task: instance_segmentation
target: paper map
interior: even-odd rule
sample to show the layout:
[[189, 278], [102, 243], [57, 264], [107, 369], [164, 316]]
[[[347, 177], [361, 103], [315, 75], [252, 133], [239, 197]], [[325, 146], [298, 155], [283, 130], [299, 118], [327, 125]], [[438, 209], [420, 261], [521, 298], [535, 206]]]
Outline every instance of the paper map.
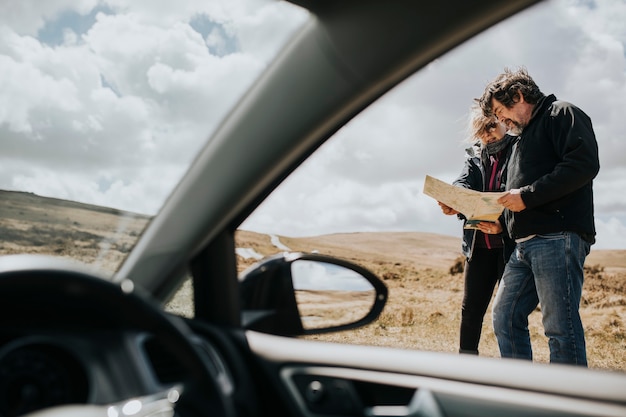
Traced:
[[504, 207], [497, 203], [497, 199], [506, 194], [506, 192], [481, 192], [451, 185], [435, 178], [427, 175], [425, 179], [423, 193], [443, 203], [461, 213], [467, 218], [466, 228], [470, 228], [480, 221], [486, 221], [495, 222], [503, 211]]

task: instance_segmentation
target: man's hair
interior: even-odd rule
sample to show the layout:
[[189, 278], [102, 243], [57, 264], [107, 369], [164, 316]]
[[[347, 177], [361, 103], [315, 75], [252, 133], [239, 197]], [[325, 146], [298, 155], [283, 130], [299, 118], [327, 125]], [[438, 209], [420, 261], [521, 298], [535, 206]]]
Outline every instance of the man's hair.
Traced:
[[525, 68], [521, 67], [515, 71], [505, 68], [503, 72], [487, 85], [482, 96], [478, 101], [483, 112], [487, 116], [493, 115], [492, 98], [503, 104], [506, 108], [510, 108], [520, 100], [519, 94], [523, 95], [525, 101], [531, 104], [536, 104], [544, 95]]

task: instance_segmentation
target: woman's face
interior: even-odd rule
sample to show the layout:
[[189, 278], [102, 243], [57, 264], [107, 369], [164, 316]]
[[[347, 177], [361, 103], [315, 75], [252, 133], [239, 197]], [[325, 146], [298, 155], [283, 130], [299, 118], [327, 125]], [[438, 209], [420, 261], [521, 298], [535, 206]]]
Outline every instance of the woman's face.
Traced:
[[498, 141], [504, 137], [507, 131], [506, 126], [502, 123], [498, 121], [494, 121], [485, 126], [485, 127], [479, 136], [481, 142], [485, 145], [491, 142]]

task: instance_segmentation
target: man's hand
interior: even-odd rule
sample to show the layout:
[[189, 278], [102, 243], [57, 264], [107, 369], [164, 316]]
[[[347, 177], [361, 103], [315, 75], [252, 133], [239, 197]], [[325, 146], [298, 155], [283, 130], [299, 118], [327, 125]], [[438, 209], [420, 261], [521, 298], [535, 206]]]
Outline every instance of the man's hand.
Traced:
[[512, 189], [506, 194], [498, 199], [497, 202], [502, 205], [509, 210], [515, 212], [519, 212], [525, 209], [526, 206], [521, 197], [520, 190], [518, 189]]
[[448, 206], [443, 203], [439, 202], [438, 203], [441, 208], [443, 213], [447, 215], [454, 215], [459, 213], [459, 212]]

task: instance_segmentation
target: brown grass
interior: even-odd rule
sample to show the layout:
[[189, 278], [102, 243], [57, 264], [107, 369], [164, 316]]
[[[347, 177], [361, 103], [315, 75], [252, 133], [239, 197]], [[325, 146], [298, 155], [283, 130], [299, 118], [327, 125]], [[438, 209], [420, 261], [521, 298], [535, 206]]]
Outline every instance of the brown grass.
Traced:
[[[280, 241], [293, 251], [318, 252], [349, 260], [369, 269], [383, 279], [389, 290], [389, 299], [386, 307], [377, 321], [365, 327], [351, 331], [310, 337], [317, 340], [404, 348], [454, 353], [458, 352], [458, 329], [460, 322], [460, 309], [463, 293], [463, 277], [459, 270], [460, 239], [441, 235], [418, 233], [352, 233], [303, 238], [280, 237]], [[626, 250], [593, 250], [586, 262], [585, 284], [581, 312], [586, 331], [589, 366], [593, 368], [626, 371]], [[530, 317], [529, 327], [533, 345], [535, 361], [549, 363], [549, 352], [541, 321], [541, 314], [538, 308]], [[238, 247], [251, 247], [264, 255], [281, 252], [271, 244], [270, 236], [239, 230], [236, 237]], [[479, 350], [483, 356], [500, 357], [491, 325], [490, 308], [486, 315]], [[241, 270], [255, 261], [238, 258]]]
[[[25, 253], [50, 255], [80, 260], [88, 264], [94, 264], [105, 270], [113, 272], [126, 257], [147, 224], [150, 217], [137, 214], [59, 199], [41, 197], [31, 193], [15, 192], [0, 190], [0, 254], [14, 254]], [[102, 252], [106, 254], [104, 258], [100, 258]]]
[[[422, 233], [351, 233], [302, 238], [280, 237], [280, 241], [293, 251], [318, 252], [349, 260], [371, 270], [383, 280], [389, 289], [389, 300], [379, 319], [365, 327], [351, 331], [312, 337], [321, 340], [456, 353], [463, 287], [462, 276], [459, 272], [460, 238]], [[27, 193], [0, 191], [0, 255], [25, 252], [46, 254], [79, 259], [113, 272], [124, 258], [148, 222], [148, 217], [116, 210], [42, 197]], [[626, 250], [593, 250], [588, 258], [581, 310], [587, 338], [589, 363], [592, 368], [626, 371]], [[280, 252], [271, 242], [270, 236], [241, 230], [236, 233], [237, 247], [253, 249], [264, 257]], [[541, 315], [538, 310], [529, 317], [536, 362], [548, 362], [547, 342], [541, 326]], [[192, 301], [193, 289], [188, 281], [166, 308], [171, 311], [188, 316], [193, 316]], [[499, 357], [488, 310], [479, 349], [483, 356]], [[242, 271], [257, 261], [238, 257], [238, 270]], [[107, 258], [99, 259], [103, 244], [108, 245]]]
[[365, 317], [371, 309], [375, 299], [376, 294], [373, 289], [370, 291], [327, 291], [297, 290], [295, 295], [301, 317], [304, 317], [303, 322], [304, 329], [325, 328], [347, 323], [355, 322]]

